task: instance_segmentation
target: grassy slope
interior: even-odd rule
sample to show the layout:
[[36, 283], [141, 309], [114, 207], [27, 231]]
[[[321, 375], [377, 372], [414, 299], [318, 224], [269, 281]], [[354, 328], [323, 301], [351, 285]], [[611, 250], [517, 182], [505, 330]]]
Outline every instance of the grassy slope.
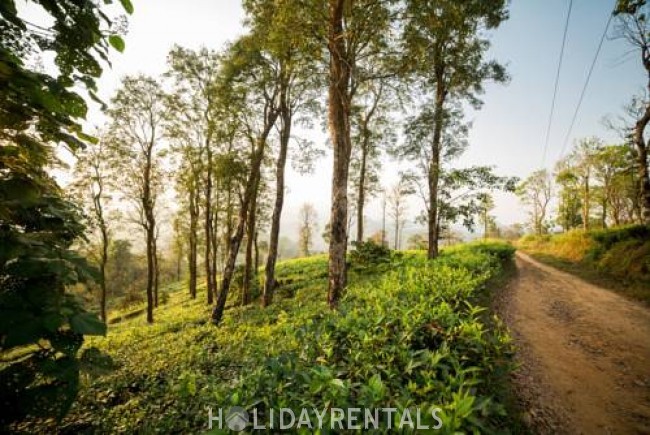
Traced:
[[618, 228], [586, 232], [582, 231], [574, 231], [564, 234], [538, 237], [526, 236], [517, 243], [518, 247], [539, 260], [578, 276], [588, 281], [650, 305], [650, 228], [643, 226], [628, 226]]
[[[108, 337], [89, 340], [86, 346], [95, 346], [112, 356], [114, 368], [85, 375], [79, 399], [61, 426], [64, 430], [78, 432], [198, 432], [205, 429], [208, 417], [204, 407], [253, 406], [262, 411], [267, 407], [383, 407], [440, 407], [445, 425], [440, 434], [494, 428], [508, 423], [503, 405], [494, 396], [510, 367], [511, 344], [505, 331], [468, 301], [477, 301], [490, 281], [500, 275], [502, 262], [512, 256], [512, 247], [494, 244], [449, 249], [437, 262], [427, 262], [422, 253], [407, 252], [391, 259], [390, 263], [363, 269], [352, 268], [349, 288], [338, 312], [327, 310], [324, 296], [327, 283], [326, 257], [316, 257], [286, 261], [278, 265], [278, 278], [285, 283], [275, 304], [263, 310], [256, 305], [229, 309], [221, 327], [216, 328], [205, 322], [209, 313], [202, 294], [192, 302], [182, 287], [171, 293], [167, 304], [156, 311], [156, 325], [146, 325], [142, 317], [126, 319], [111, 327]], [[44, 430], [43, 422], [38, 422], [38, 430]], [[34, 430], [28, 423], [23, 429]]]

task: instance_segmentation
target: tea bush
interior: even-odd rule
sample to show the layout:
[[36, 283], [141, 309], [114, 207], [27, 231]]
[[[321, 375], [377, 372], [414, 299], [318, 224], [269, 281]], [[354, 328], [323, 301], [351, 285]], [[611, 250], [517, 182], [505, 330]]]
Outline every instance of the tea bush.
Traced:
[[[272, 408], [396, 408], [400, 411], [418, 406], [425, 416], [431, 408], [439, 408], [443, 426], [439, 433], [496, 431], [506, 418], [504, 407], [494, 395], [494, 383], [512, 367], [510, 338], [498, 323], [486, 325], [484, 308], [474, 305], [490, 279], [500, 274], [502, 261], [512, 255], [512, 247], [491, 242], [450, 249], [433, 262], [420, 253], [409, 252], [393, 260], [383, 273], [351, 270], [350, 285], [337, 311], [328, 310], [324, 300], [327, 283], [327, 259], [323, 256], [286, 261], [278, 264], [278, 278], [294, 289], [292, 298], [280, 298], [266, 310], [255, 306], [231, 308], [219, 329], [205, 322], [209, 309], [200, 297], [190, 301], [184, 290], [170, 294], [169, 304], [159, 309], [155, 325], [146, 325], [142, 318], [127, 319], [111, 328], [107, 338], [94, 338], [90, 343], [110, 355], [118, 369], [85, 377], [79, 400], [58, 431], [98, 433], [195, 433], [207, 429], [207, 406], [226, 409], [233, 404], [256, 410], [261, 417]], [[19, 429], [34, 431], [48, 427], [46, 422], [25, 422]]]

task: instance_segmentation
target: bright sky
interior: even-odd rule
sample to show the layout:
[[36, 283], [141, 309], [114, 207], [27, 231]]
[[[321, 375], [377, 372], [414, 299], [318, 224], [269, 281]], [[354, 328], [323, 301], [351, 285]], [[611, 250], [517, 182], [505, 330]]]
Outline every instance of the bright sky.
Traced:
[[[512, 2], [510, 17], [494, 34], [491, 55], [507, 65], [512, 79], [508, 85], [488, 85], [483, 110], [469, 114], [474, 124], [470, 138], [471, 147], [458, 165], [485, 164], [497, 166], [499, 174], [523, 177], [542, 166], [542, 156], [563, 29], [569, 0], [526, 0]], [[174, 43], [193, 48], [204, 46], [217, 49], [243, 32], [241, 4], [236, 0], [173, 0], [142, 1], [134, 0], [135, 12], [130, 21], [125, 53], [112, 56], [113, 68], [105, 71], [100, 83], [100, 95], [109, 100], [123, 75], [141, 72], [159, 76], [166, 68], [166, 55]], [[562, 73], [546, 162], [548, 167], [557, 159], [587, 73], [614, 0], [574, 0]], [[626, 54], [629, 50], [622, 41], [607, 39], [605, 43], [594, 72], [571, 138], [595, 135], [614, 141], [617, 136], [602, 125], [602, 118], [608, 114], [617, 115], [631, 96], [642, 89], [644, 76], [638, 57]], [[331, 157], [320, 160], [313, 175], [301, 176], [290, 170], [287, 181], [289, 188], [286, 198], [283, 225], [290, 237], [297, 225], [297, 211], [303, 202], [312, 202], [318, 211], [322, 227], [329, 216]], [[527, 215], [513, 195], [498, 195], [495, 214], [499, 223], [506, 224], [523, 221]], [[374, 199], [368, 208], [368, 233], [378, 230], [381, 219], [380, 200]], [[387, 187], [396, 180], [397, 168], [396, 163], [386, 163], [384, 178]], [[415, 217], [422, 204], [414, 198], [408, 211]], [[101, 118], [96, 112], [89, 117], [89, 124], [98, 124]], [[314, 132], [314, 138], [324, 144], [325, 137], [320, 131]], [[322, 242], [318, 236], [318, 248], [323, 248]]]

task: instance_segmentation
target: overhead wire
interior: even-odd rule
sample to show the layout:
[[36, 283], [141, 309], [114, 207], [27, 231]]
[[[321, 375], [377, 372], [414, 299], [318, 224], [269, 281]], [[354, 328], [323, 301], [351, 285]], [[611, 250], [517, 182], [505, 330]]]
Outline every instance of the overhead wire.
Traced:
[[546, 166], [545, 165], [547, 152], [550, 139], [550, 135], [551, 131], [553, 118], [559, 86], [559, 81], [561, 73], [569, 26], [573, 4], [573, 0], [570, 0], [565, 23], [561, 47], [556, 74], [553, 94], [547, 127], [546, 131], [545, 140], [542, 158], [542, 167]]
[[561, 151], [559, 155], [559, 160], [563, 157], [573, 129], [575, 125], [579, 112], [591, 79], [596, 64], [601, 51], [614, 14], [614, 8], [608, 18], [592, 61], [577, 104], [573, 114], [571, 122], [564, 139]]

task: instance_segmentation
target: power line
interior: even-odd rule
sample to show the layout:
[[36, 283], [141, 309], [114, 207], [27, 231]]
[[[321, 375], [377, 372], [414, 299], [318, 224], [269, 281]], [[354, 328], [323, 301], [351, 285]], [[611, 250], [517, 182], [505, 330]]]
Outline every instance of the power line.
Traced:
[[548, 123], [547, 125], [545, 141], [542, 160], [542, 166], [544, 166], [549, 142], [553, 116], [554, 112], [559, 85], [559, 81], [563, 60], [569, 25], [573, 2], [573, 0], [570, 0], [565, 23], [562, 42], [556, 75], [554, 89]]
[[593, 72], [603, 45], [614, 14], [613, 11], [609, 15], [605, 28], [602, 34], [596, 51], [589, 70], [576, 107], [568, 130], [564, 140], [561, 152], [559, 156], [560, 160], [563, 157], [564, 153], [577, 119], [578, 114], [591, 78]]

